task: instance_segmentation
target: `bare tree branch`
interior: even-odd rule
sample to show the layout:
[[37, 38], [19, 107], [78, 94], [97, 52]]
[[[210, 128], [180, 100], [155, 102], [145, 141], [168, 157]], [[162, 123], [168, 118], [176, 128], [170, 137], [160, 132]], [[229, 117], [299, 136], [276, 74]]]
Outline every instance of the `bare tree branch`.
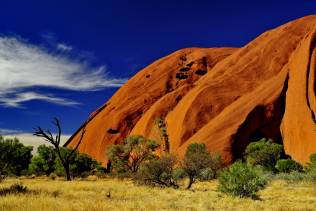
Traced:
[[63, 156], [60, 150], [61, 146], [60, 147], [61, 138], [61, 134], [62, 132], [60, 123], [58, 119], [54, 118], [53, 124], [57, 127], [57, 133], [55, 137], [54, 139], [54, 137], [50, 130], [46, 130], [46, 132], [40, 127], [34, 128], [35, 132], [34, 131], [33, 135], [44, 138], [44, 140], [52, 144], [53, 145], [60, 160], [64, 168], [67, 178], [67, 180], [71, 180], [69, 166], [73, 155], [74, 155], [82, 141], [85, 133], [86, 132], [85, 127], [86, 127], [86, 123], [85, 123], [79, 140], [75, 147], [71, 149], [71, 152], [67, 155]]

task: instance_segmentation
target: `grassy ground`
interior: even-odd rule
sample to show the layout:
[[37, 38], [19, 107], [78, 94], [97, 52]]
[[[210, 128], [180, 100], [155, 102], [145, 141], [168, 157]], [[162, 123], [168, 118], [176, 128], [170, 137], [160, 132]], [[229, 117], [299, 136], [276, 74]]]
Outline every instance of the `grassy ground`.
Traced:
[[[22, 184], [28, 187], [32, 192], [31, 194], [10, 195], [0, 196], [0, 210], [21, 210], [32, 211], [41, 210], [45, 211], [56, 210], [157, 210], [316, 210], [316, 188], [315, 184], [300, 182], [294, 183], [278, 180], [271, 182], [266, 189], [258, 193], [260, 200], [234, 198], [217, 192], [217, 181], [207, 182], [201, 182], [194, 184], [192, 190], [186, 190], [184, 189], [176, 190], [169, 188], [164, 189], [139, 186], [134, 185], [131, 181], [122, 181], [111, 179], [102, 179], [95, 181], [76, 181], [68, 182], [58, 180], [54, 181], [44, 178], [38, 178], [36, 179], [8, 179], [0, 184], [1, 188], [8, 187], [13, 184], [18, 183]], [[109, 191], [112, 193], [110, 199], [106, 196]]]

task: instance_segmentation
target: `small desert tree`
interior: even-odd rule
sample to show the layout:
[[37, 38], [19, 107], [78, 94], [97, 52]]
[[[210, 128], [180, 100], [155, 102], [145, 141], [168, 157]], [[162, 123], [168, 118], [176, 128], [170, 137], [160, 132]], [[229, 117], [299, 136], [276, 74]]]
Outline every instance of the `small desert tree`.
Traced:
[[21, 175], [24, 170], [25, 172], [28, 168], [28, 166], [31, 161], [32, 155], [31, 153], [33, 149], [33, 147], [29, 146], [24, 146], [22, 143], [21, 144], [17, 138], [11, 139], [4, 139], [4, 138], [0, 136], [0, 181], [4, 179], [6, 176], [11, 174], [14, 175]]
[[220, 156], [216, 156], [213, 158], [207, 150], [205, 144], [201, 144], [195, 143], [188, 146], [182, 165], [182, 167], [189, 179], [189, 183], [187, 187], [189, 189], [190, 189], [192, 185], [196, 180], [202, 176], [203, 172], [208, 172], [212, 174], [211, 178], [215, 178], [216, 175], [219, 169], [221, 168], [222, 164]]
[[80, 145], [85, 133], [85, 127], [83, 127], [80, 138], [74, 148], [71, 149], [69, 153], [62, 153], [60, 144], [61, 140], [61, 135], [62, 131], [61, 130], [61, 126], [59, 120], [55, 117], [53, 123], [57, 128], [57, 135], [54, 137], [50, 130], [48, 130], [44, 131], [41, 127], [37, 127], [35, 130], [34, 135], [40, 137], [44, 138], [44, 140], [53, 145], [54, 148], [56, 152], [58, 158], [64, 169], [66, 176], [67, 181], [71, 181], [70, 167], [70, 163], [71, 161], [74, 157], [75, 153]]
[[118, 173], [133, 173], [137, 172], [142, 162], [151, 159], [153, 156], [153, 152], [159, 145], [155, 141], [146, 139], [142, 136], [130, 136], [124, 139], [124, 144], [114, 145], [110, 146], [107, 152], [107, 155], [112, 164], [112, 168]]
[[[90, 156], [86, 154], [82, 153], [80, 153], [76, 151], [73, 155], [73, 158], [70, 160], [69, 165], [70, 173], [73, 178], [76, 177], [85, 177], [92, 173], [93, 169], [97, 171], [101, 166], [101, 164], [100, 164]], [[62, 163], [59, 159], [56, 159], [54, 167], [55, 169], [55, 173], [60, 176], [64, 176], [65, 174]], [[72, 149], [67, 148], [63, 146], [60, 150], [63, 157], [65, 157], [72, 152]]]

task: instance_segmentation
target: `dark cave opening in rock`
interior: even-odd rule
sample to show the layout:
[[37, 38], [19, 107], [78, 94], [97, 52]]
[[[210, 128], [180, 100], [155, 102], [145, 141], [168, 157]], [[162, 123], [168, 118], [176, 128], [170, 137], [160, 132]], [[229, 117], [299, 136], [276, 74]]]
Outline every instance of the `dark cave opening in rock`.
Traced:
[[[263, 138], [272, 139], [276, 143], [283, 144], [281, 130], [280, 132], [280, 127], [285, 110], [285, 100], [287, 87], [287, 83], [288, 79], [286, 79], [283, 89], [279, 96], [272, 104], [266, 105], [259, 105], [252, 110], [248, 115], [245, 121], [240, 126], [235, 135], [233, 139], [232, 148], [232, 154], [234, 160], [238, 159], [242, 159], [245, 149], [250, 142], [258, 141]], [[281, 157], [287, 157], [284, 153]]]

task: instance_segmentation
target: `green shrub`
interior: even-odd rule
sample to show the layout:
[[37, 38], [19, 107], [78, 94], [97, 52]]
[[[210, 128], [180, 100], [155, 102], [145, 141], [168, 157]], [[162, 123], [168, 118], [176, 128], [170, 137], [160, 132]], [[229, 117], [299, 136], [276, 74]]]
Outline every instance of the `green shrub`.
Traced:
[[186, 173], [185, 173], [184, 169], [180, 168], [175, 168], [172, 172], [172, 176], [175, 181], [178, 181], [185, 178], [186, 177]]
[[218, 171], [221, 168], [222, 164], [221, 159], [218, 155], [213, 158], [207, 150], [205, 144], [202, 144], [194, 143], [190, 145], [189, 145], [185, 154], [184, 159], [182, 165], [183, 170], [187, 173], [186, 174], [189, 178], [189, 183], [187, 187], [189, 189], [196, 180], [197, 179], [204, 179], [208, 178], [209, 179], [213, 179], [215, 178]]
[[302, 171], [303, 169], [303, 168], [300, 164], [295, 161], [291, 159], [281, 159], [279, 160], [278, 160], [275, 166], [275, 168], [276, 168], [278, 172], [283, 173], [288, 173], [294, 171]]
[[161, 158], [157, 157], [153, 159], [147, 161], [142, 164], [140, 170], [135, 174], [133, 178], [136, 183], [140, 184], [156, 186], [165, 187], [171, 187], [178, 188], [177, 180], [180, 176], [179, 177], [180, 172], [175, 172], [175, 168], [177, 161], [175, 156], [171, 155], [163, 155]]
[[314, 154], [312, 154], [308, 157], [310, 158], [310, 162], [308, 163], [307, 163], [306, 167], [306, 171], [314, 170], [315, 169], [316, 171], [316, 153]]
[[120, 145], [114, 145], [110, 146], [107, 152], [107, 156], [111, 162], [111, 167], [113, 171], [117, 174], [126, 174], [133, 173], [137, 172], [140, 166], [144, 161], [152, 159], [154, 157], [153, 152], [159, 145], [155, 141], [146, 139], [142, 136], [130, 136], [124, 139], [124, 144]]
[[11, 139], [4, 139], [1, 135], [0, 138], [0, 178], [4, 178], [7, 175], [15, 175], [20, 176], [22, 172], [26, 172], [23, 170], [28, 170], [28, 166], [31, 161], [32, 155], [31, 153], [33, 149], [33, 147], [29, 146], [25, 146], [21, 143], [19, 141], [17, 138]]
[[253, 142], [248, 145], [245, 150], [244, 156], [247, 163], [254, 166], [256, 165], [260, 165], [271, 171], [275, 171], [275, 167], [276, 163], [280, 158], [283, 149], [282, 145], [274, 143], [271, 139], [268, 140], [264, 138], [257, 142]]
[[164, 144], [163, 145], [163, 150], [168, 153], [169, 153], [170, 149], [169, 137], [168, 136], [167, 131], [167, 127], [164, 119], [160, 117], [158, 117], [155, 122], [157, 126], [160, 131], [160, 135], [162, 140], [163, 140]]
[[201, 170], [199, 176], [199, 180], [204, 181], [206, 181], [211, 180], [215, 178], [216, 174], [212, 168], [205, 168]]
[[46, 166], [46, 162], [42, 157], [38, 156], [34, 156], [31, 160], [31, 162], [29, 166], [29, 172], [32, 174], [36, 174], [37, 176], [46, 174], [46, 172], [48, 169], [47, 164]]
[[263, 178], [258, 175], [255, 170], [251, 165], [247, 164], [237, 161], [228, 168], [222, 171], [219, 175], [219, 190], [224, 193], [240, 197], [254, 197], [259, 190], [265, 187], [267, 181]]
[[315, 154], [311, 154], [310, 157], [310, 161], [311, 162], [307, 163], [305, 170], [307, 175], [308, 180], [315, 181], [316, 181], [316, 152]]
[[257, 165], [258, 166], [254, 166], [254, 170], [258, 176], [266, 181], [270, 181], [274, 179], [275, 175], [274, 173], [261, 166]]
[[288, 181], [300, 181], [307, 180], [309, 179], [308, 175], [302, 172], [294, 171], [292, 171], [288, 173], [280, 173], [275, 175], [275, 179], [280, 179]]
[[52, 146], [40, 145], [37, 149], [38, 156], [44, 160], [44, 171], [47, 176], [51, 174], [55, 170], [54, 167], [55, 163], [57, 158], [55, 150]]

